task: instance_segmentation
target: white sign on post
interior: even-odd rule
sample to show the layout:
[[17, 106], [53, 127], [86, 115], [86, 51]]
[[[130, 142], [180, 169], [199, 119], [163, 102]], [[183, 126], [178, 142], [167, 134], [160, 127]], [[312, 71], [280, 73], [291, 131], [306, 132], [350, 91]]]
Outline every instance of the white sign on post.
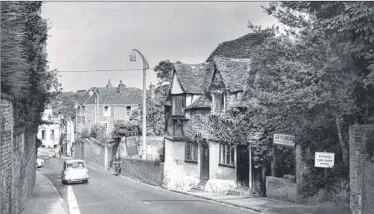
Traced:
[[335, 154], [333, 153], [320, 152], [316, 152], [315, 155], [315, 167], [324, 168], [332, 168], [334, 165], [334, 158]]
[[285, 147], [294, 148], [295, 146], [295, 136], [291, 135], [279, 134], [274, 134], [273, 143], [276, 145]]

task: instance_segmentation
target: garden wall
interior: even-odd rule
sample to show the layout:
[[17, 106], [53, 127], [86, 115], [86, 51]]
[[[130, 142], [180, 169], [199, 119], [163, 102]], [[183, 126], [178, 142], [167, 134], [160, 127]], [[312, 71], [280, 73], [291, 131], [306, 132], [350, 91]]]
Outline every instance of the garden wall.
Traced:
[[163, 182], [163, 174], [164, 166], [162, 162], [146, 160], [135, 159], [129, 158], [122, 158], [121, 171], [122, 175], [123, 175], [142, 182], [145, 183], [153, 185], [162, 186]]

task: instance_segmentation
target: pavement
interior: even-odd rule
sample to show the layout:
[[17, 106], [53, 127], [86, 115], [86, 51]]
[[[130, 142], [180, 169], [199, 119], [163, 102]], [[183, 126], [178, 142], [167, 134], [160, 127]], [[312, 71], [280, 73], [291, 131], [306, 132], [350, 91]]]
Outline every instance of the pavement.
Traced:
[[39, 171], [37, 171], [36, 176], [35, 186], [31, 197], [28, 201], [25, 209], [23, 213], [26, 214], [66, 214], [68, 213], [66, 209], [63, 204], [63, 200], [60, 196], [56, 189], [50, 181]]
[[329, 204], [314, 206], [308, 206], [277, 200], [264, 197], [244, 196], [222, 195], [223, 194], [212, 193], [201, 191], [173, 191], [183, 194], [190, 195], [195, 197], [213, 201], [219, 203], [225, 204], [242, 208], [255, 211], [259, 213], [274, 214], [350, 214], [349, 206], [336, 206]]
[[45, 164], [44, 168], [38, 169], [34, 196], [30, 199], [25, 213], [30, 214], [42, 213], [45, 214], [58, 214], [62, 213], [77, 214], [99, 214], [144, 213], [189, 214], [193, 213], [200, 214], [208, 213], [221, 214], [225, 213], [240, 214], [245, 213], [253, 214], [257, 213], [274, 214], [349, 214], [349, 207], [345, 206], [337, 207], [329, 205], [309, 206], [305, 206], [277, 200], [261, 197], [250, 197], [223, 195], [205, 192], [195, 192], [169, 191], [159, 187], [146, 184], [121, 176], [115, 176], [109, 173], [89, 168], [90, 179], [89, 184], [78, 184], [62, 185], [60, 178], [60, 173], [63, 161], [68, 158], [51, 158], [45, 160]]

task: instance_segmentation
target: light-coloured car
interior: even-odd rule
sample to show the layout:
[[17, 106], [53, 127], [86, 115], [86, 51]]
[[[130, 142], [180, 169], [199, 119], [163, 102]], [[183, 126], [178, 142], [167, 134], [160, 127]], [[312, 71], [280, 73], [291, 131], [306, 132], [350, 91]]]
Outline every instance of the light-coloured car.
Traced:
[[61, 172], [61, 180], [63, 184], [73, 183], [80, 182], [84, 183], [88, 183], [89, 178], [88, 171], [86, 167], [85, 162], [82, 160], [75, 159], [71, 160], [66, 160], [63, 165], [63, 168]]
[[37, 158], [36, 163], [36, 167], [39, 168], [43, 167], [44, 165], [44, 160], [42, 159]]

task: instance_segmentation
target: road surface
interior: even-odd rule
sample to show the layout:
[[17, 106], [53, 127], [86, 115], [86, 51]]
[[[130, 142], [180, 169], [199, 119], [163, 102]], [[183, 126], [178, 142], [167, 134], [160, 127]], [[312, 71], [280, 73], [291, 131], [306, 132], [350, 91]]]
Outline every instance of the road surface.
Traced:
[[220, 214], [255, 214], [255, 212], [235, 207], [232, 207], [209, 201], [200, 199], [194, 197], [173, 192], [157, 187], [145, 184], [126, 178], [112, 175], [108, 173], [89, 168], [89, 173], [90, 177], [89, 184], [76, 184], [62, 185], [60, 177], [60, 173], [62, 168], [63, 159], [55, 158], [50, 159], [46, 159], [44, 168], [39, 169], [54, 185], [64, 200], [66, 206], [67, 205], [68, 185], [72, 188], [81, 214], [144, 214], [148, 213], [171, 214], [201, 214], [205, 213]]

